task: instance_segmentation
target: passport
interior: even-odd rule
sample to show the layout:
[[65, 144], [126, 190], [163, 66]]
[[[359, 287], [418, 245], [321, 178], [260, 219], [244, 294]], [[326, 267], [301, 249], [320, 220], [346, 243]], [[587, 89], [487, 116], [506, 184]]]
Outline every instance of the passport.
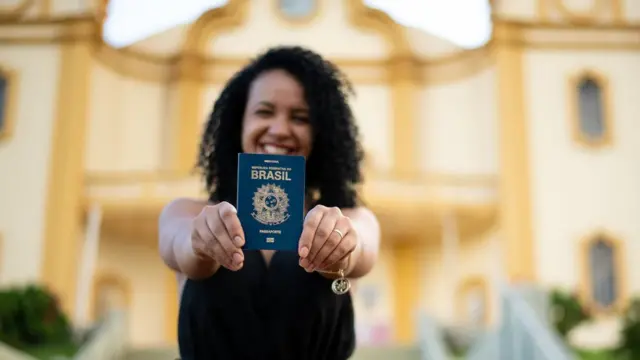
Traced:
[[245, 234], [244, 250], [260, 250], [297, 251], [303, 226], [305, 191], [305, 158], [301, 156], [239, 153], [238, 158], [237, 189], [237, 208], [238, 216]]

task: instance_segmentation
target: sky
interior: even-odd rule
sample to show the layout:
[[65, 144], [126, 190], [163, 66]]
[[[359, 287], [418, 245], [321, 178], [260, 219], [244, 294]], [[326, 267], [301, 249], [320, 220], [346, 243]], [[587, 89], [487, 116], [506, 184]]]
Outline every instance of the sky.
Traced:
[[[448, 40], [464, 48], [474, 48], [482, 45], [489, 39], [491, 30], [489, 0], [365, 0], [365, 4], [386, 12], [397, 22], [406, 26], [415, 27]], [[110, 0], [109, 17], [104, 30], [105, 40], [115, 47], [126, 46], [180, 24], [193, 22], [208, 9], [224, 5], [229, 0], [180, 0], [180, 6], [176, 0]], [[273, 1], [271, 0], [251, 0], [255, 1]], [[148, 9], [153, 9], [152, 14]]]

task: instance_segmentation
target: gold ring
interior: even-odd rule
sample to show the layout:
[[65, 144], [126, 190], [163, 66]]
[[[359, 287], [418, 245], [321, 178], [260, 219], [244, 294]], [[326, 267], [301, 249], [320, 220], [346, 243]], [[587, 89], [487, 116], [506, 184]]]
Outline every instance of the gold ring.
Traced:
[[336, 229], [333, 229], [333, 232], [336, 232], [340, 237], [341, 240], [344, 236], [343, 234], [340, 230]]

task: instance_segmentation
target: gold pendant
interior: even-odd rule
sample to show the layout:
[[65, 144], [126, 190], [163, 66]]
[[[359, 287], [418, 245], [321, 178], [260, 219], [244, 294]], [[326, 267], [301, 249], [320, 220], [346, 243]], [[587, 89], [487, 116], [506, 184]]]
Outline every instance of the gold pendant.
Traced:
[[340, 277], [336, 279], [332, 282], [332, 290], [335, 294], [340, 295], [346, 294], [350, 289], [350, 281], [346, 278], [344, 276], [344, 271], [340, 269]]

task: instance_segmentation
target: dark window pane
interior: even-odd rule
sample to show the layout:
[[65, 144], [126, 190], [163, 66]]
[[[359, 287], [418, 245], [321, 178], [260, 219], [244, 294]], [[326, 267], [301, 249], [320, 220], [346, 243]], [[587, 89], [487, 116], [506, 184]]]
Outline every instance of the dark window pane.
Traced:
[[589, 252], [592, 290], [592, 297], [597, 304], [603, 307], [608, 307], [614, 305], [618, 295], [617, 290], [617, 280], [615, 270], [615, 265], [614, 250], [610, 243], [600, 240], [591, 245]]
[[0, 133], [3, 131], [7, 121], [6, 117], [8, 116], [6, 109], [8, 101], [7, 97], [8, 95], [8, 79], [0, 73]]
[[305, 17], [310, 15], [314, 12], [317, 0], [279, 0], [280, 11], [288, 17], [295, 18]]
[[601, 139], [605, 133], [605, 121], [603, 107], [602, 90], [599, 84], [594, 79], [586, 78], [579, 83], [578, 88], [579, 112], [578, 114], [581, 133], [589, 139], [594, 140]]

